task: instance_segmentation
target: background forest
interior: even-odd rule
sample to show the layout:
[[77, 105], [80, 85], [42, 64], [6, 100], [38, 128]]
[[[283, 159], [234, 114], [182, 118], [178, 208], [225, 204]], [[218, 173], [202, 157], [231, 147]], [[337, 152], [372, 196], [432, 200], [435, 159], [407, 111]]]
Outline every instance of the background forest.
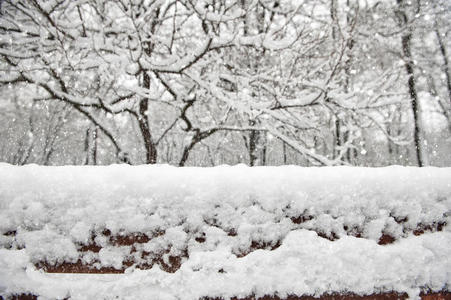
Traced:
[[21, 165], [31, 163], [48, 165], [128, 163], [132, 164], [161, 163], [202, 166], [244, 163], [251, 165], [342, 165], [379, 166], [393, 164], [451, 166], [451, 85], [449, 59], [451, 20], [451, 1], [447, 0], [198, 0], [2, 0], [0, 6], [0, 161]]

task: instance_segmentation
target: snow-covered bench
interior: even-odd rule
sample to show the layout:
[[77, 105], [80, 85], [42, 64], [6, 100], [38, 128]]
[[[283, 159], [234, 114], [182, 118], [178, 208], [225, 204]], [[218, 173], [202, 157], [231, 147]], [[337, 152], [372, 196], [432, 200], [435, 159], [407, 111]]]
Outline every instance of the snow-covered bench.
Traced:
[[376, 294], [382, 297], [416, 297], [422, 293], [424, 299], [441, 299], [433, 292], [442, 292], [441, 297], [450, 297], [451, 269], [451, 169], [394, 167], [372, 169], [344, 167], [327, 168], [222, 166], [213, 168], [178, 168], [167, 166], [47, 167], [31, 166], [17, 167], [0, 163], [0, 296], [31, 295], [52, 299], [216, 299], [233, 297], [251, 299], [266, 296], [271, 299], [304, 299], [314, 296], [350, 298]]

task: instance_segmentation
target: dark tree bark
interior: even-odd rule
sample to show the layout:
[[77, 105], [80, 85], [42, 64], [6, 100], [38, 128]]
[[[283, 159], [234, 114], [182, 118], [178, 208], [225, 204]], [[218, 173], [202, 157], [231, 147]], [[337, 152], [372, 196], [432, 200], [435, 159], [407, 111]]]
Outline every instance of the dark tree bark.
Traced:
[[[334, 158], [338, 157], [339, 153], [340, 153], [340, 149], [343, 144], [343, 136], [341, 135], [342, 119], [341, 121], [337, 114], [336, 113], [335, 118], [335, 122], [333, 122], [333, 139], [334, 137], [333, 146], [333, 154], [332, 154]], [[335, 42], [337, 38], [337, 27], [338, 23], [337, 10], [337, 1], [335, 0], [330, 0], [330, 16], [332, 24], [332, 40]], [[345, 68], [346, 70], [346, 65]]]
[[414, 142], [416, 153], [417, 165], [420, 167], [424, 166], [424, 155], [421, 142], [421, 124], [418, 98], [416, 89], [416, 85], [414, 73], [414, 64], [412, 56], [411, 47], [411, 43], [413, 32], [412, 27], [408, 24], [409, 20], [406, 12], [404, 7], [405, 5], [404, 0], [397, 0], [397, 2], [399, 9], [397, 12], [401, 27], [402, 26], [406, 26], [405, 32], [402, 36], [401, 40], [403, 56], [404, 55], [406, 72], [408, 76], [407, 84], [410, 98], [413, 115], [414, 123]]
[[340, 147], [342, 146], [342, 142], [341, 127], [342, 126], [341, 121], [338, 117], [337, 115], [334, 124], [334, 140], [335, 138], [334, 145], [334, 158], [338, 157], [338, 156], [340, 152]]
[[441, 55], [442, 55], [444, 65], [443, 66], [443, 72], [445, 73], [447, 86], [448, 94], [450, 104], [451, 106], [451, 81], [449, 67], [449, 63], [447, 54], [447, 50], [440, 33], [437, 22], [436, 24], [435, 22], [435, 31], [437, 38]]
[[283, 157], [283, 164], [286, 165], [287, 165], [288, 159], [287, 154], [287, 150], [286, 143], [282, 141]]
[[409, 93], [411, 100], [414, 122], [414, 141], [416, 152], [416, 156], [418, 164], [420, 167], [424, 166], [424, 162], [422, 156], [422, 151], [420, 132], [421, 131], [420, 116], [419, 106], [414, 73], [414, 66], [413, 64], [410, 46], [411, 42], [412, 34], [408, 33], [402, 37], [402, 42], [403, 52], [405, 57], [407, 61], [405, 66], [408, 77], [408, 85]]
[[339, 22], [337, 20], [337, 4], [336, 0], [331, 0], [330, 7], [330, 16], [333, 23], [332, 28], [332, 36], [333, 40], [335, 40], [337, 36], [337, 24], [335, 23]]
[[98, 141], [98, 128], [99, 127], [95, 126], [93, 132], [93, 137], [92, 154], [92, 159], [93, 165], [97, 165], [97, 155]]
[[[138, 122], [139, 126], [143, 139], [145, 151], [145, 160], [146, 164], [155, 164], [157, 161], [157, 149], [152, 137], [152, 134], [149, 123], [149, 99], [144, 98], [139, 101]], [[146, 69], [141, 68], [142, 76], [142, 85], [144, 89], [150, 90], [151, 84], [151, 79]], [[154, 13], [154, 17], [150, 25], [150, 30], [151, 34], [154, 34], [159, 20], [158, 16], [159, 16], [160, 11], [158, 7]], [[154, 46], [152, 42], [148, 41], [143, 44], [143, 49], [145, 53], [149, 56], [152, 54]]]
[[97, 165], [97, 141], [98, 129], [95, 125], [94, 128], [89, 127], [86, 132], [84, 149], [86, 153], [85, 165]]
[[[259, 132], [255, 131], [256, 130], [251, 130], [249, 133], [249, 142], [248, 146], [249, 154], [249, 165], [251, 166], [255, 166], [258, 158], [257, 155], [257, 150], [258, 138]], [[255, 126], [256, 123], [254, 119], [249, 121], [250, 126]]]
[[[140, 100], [139, 105], [139, 109], [138, 120], [139, 126], [144, 143], [145, 150], [146, 160], [145, 159], [146, 164], [155, 164], [157, 161], [157, 151], [156, 146], [153, 141], [151, 131], [149, 126], [148, 109], [149, 109], [148, 104], [149, 103], [147, 98], [145, 98]], [[150, 89], [150, 76], [145, 72], [143, 72], [143, 84], [145, 88]]]
[[215, 128], [204, 131], [202, 131], [198, 128], [194, 128], [190, 131], [194, 131], [194, 135], [190, 143], [186, 146], [184, 148], [181, 159], [179, 162], [179, 166], [181, 167], [185, 166], [186, 162], [187, 162], [192, 149], [194, 148], [194, 146], [203, 140], [207, 138], [219, 130], [218, 128]]

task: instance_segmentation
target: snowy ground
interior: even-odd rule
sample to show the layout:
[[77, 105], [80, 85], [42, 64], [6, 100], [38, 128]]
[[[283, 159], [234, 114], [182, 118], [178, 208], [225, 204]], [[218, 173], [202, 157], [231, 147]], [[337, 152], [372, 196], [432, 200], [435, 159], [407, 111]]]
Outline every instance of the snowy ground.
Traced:
[[[203, 296], [220, 297], [274, 294], [318, 295], [330, 292], [351, 292], [362, 294], [389, 291], [407, 292], [414, 298], [423, 287], [434, 290], [451, 289], [451, 168], [421, 168], [393, 167], [373, 169], [343, 167], [327, 168], [222, 166], [213, 168], [178, 168], [167, 166], [51, 167], [26, 166], [22, 168], [0, 163], [0, 295], [31, 293], [45, 298], [98, 299], [198, 299]], [[37, 268], [39, 264], [55, 265], [80, 262], [100, 268], [126, 269], [121, 275], [49, 274]], [[136, 245], [114, 245], [109, 237], [125, 236], [139, 232], [150, 238]], [[166, 272], [162, 265], [171, 263], [170, 257], [181, 257], [181, 263], [173, 273]], [[138, 268], [158, 256], [163, 262], [145, 270]], [[99, 251], [81, 251], [82, 246], [97, 244]], [[384, 236], [390, 236], [394, 242], [386, 245], [379, 244]], [[130, 267], [124, 263], [131, 257], [135, 263]]]

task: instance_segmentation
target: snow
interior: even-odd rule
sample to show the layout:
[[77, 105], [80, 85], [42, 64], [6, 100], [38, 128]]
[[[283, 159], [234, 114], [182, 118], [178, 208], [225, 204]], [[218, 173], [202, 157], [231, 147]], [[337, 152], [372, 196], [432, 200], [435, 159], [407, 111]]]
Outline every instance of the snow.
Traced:
[[[221, 297], [274, 294], [320, 295], [324, 293], [345, 291], [360, 294], [388, 291], [408, 292], [414, 298], [424, 286], [436, 291], [451, 285], [451, 168], [419, 168], [394, 166], [383, 168], [334, 167], [306, 168], [293, 166], [271, 167], [222, 166], [211, 168], [178, 168], [165, 165], [145, 166], [116, 165], [104, 167], [79, 166], [47, 167], [32, 165], [19, 167], [0, 163], [0, 295], [29, 292], [47, 299], [70, 297], [74, 299], [133, 299], [155, 297], [159, 299], [198, 299], [204, 296]], [[43, 261], [50, 264], [81, 261], [100, 267], [127, 268], [124, 263], [131, 252], [131, 245], [115, 245], [105, 233], [106, 229], [113, 237], [142, 232], [151, 239], [135, 245], [135, 261], [144, 260], [138, 254], [146, 252], [151, 256], [159, 254], [167, 265], [171, 256], [181, 257], [181, 267], [173, 273], [166, 272], [158, 263], [148, 270], [140, 270], [135, 264], [126, 269], [124, 274], [47, 274], [35, 266]], [[412, 232], [421, 225], [433, 226], [445, 224], [441, 231], [431, 230], [417, 237]], [[102, 247], [99, 252], [80, 252], [80, 247], [94, 242]], [[396, 242], [379, 246], [378, 241], [384, 234], [392, 236]]]

